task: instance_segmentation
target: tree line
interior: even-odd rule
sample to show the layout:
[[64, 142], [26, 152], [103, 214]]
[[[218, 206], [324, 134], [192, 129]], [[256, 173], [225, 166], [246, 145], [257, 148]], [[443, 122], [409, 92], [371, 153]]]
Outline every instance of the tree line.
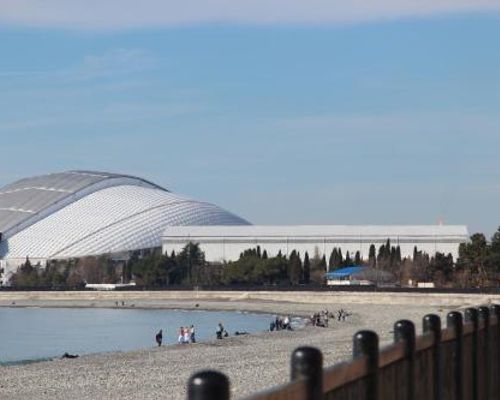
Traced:
[[389, 239], [377, 249], [375, 245], [370, 246], [367, 259], [363, 259], [359, 251], [353, 254], [348, 251], [344, 254], [341, 248], [333, 248], [328, 258], [317, 250], [310, 256], [307, 252], [302, 255], [294, 249], [289, 255], [284, 255], [280, 252], [272, 257], [258, 246], [242, 252], [237, 260], [223, 263], [208, 263], [200, 246], [195, 243], [189, 243], [178, 253], [162, 254], [159, 249], [143, 253], [133, 252], [128, 261], [115, 261], [109, 256], [90, 257], [68, 260], [51, 260], [44, 269], [39, 265], [32, 265], [28, 258], [12, 278], [11, 283], [16, 286], [50, 286], [65, 285], [78, 286], [88, 283], [115, 283], [133, 280], [139, 285], [152, 286], [187, 285], [303, 285], [324, 283], [326, 272], [353, 265], [366, 266], [391, 273], [395, 283], [406, 285], [410, 282], [432, 281], [439, 287], [462, 287], [495, 286], [499, 284], [500, 270], [500, 226], [489, 242], [483, 233], [472, 234], [469, 242], [460, 245], [458, 260], [454, 260], [451, 254], [437, 253], [431, 256], [415, 247], [412, 257], [402, 257], [400, 247], [391, 243]]

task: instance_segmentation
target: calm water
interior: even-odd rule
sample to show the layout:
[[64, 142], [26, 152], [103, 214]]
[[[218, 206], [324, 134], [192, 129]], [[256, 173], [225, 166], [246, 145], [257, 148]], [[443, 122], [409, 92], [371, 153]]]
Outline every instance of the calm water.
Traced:
[[73, 354], [83, 354], [114, 351], [125, 351], [155, 346], [154, 336], [159, 329], [163, 329], [163, 344], [176, 344], [179, 326], [195, 325], [197, 340], [215, 339], [215, 332], [218, 322], [222, 322], [231, 336], [236, 331], [257, 332], [267, 330], [272, 317], [270, 315], [230, 312], [122, 309], [54, 309], [32, 308], [0, 308], [0, 364], [57, 357], [66, 352]]

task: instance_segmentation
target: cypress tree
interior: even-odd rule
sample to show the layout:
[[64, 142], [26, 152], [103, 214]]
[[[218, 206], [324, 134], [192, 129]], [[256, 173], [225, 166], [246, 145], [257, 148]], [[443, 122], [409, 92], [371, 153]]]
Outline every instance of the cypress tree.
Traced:
[[320, 265], [320, 267], [323, 269], [321, 270], [325, 272], [327, 271], [327, 267], [326, 258], [324, 254], [321, 260]]
[[400, 265], [402, 261], [401, 252], [401, 250], [399, 244], [396, 248], [396, 261], [398, 265]]
[[357, 251], [355, 255], [355, 257], [354, 264], [359, 266], [360, 265], [362, 264], [361, 256], [360, 255], [360, 251]]
[[351, 258], [350, 253], [348, 250], [346, 253], [346, 257], [344, 265], [347, 266], [345, 267], [352, 266], [353, 264], [353, 260]]
[[303, 270], [303, 280], [305, 284], [309, 284], [310, 282], [310, 272], [311, 266], [309, 258], [308, 252], [306, 252], [304, 257]]
[[376, 268], [376, 249], [374, 244], [371, 244], [370, 248], [369, 249], [369, 266], [373, 268]]
[[333, 270], [336, 266], [336, 248], [333, 248], [329, 258], [328, 264], [329, 270]]

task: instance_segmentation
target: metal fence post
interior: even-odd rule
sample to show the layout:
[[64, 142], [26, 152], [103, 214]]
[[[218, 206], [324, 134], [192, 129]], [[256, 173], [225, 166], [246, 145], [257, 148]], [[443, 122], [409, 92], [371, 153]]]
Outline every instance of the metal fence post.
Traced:
[[427, 334], [431, 334], [434, 336], [433, 357], [433, 392], [434, 400], [441, 400], [441, 320], [439, 316], [435, 314], [429, 314], [424, 316], [423, 321], [423, 332]]
[[368, 374], [366, 378], [367, 382], [366, 389], [366, 399], [371, 400], [379, 400], [379, 340], [378, 336], [375, 332], [366, 330], [364, 331], [360, 331], [355, 334], [353, 338], [353, 358], [355, 359], [366, 356], [368, 361]]
[[305, 379], [307, 388], [307, 397], [303, 400], [319, 400], [323, 398], [323, 360], [322, 353], [317, 349], [313, 347], [299, 347], [293, 352], [291, 360], [291, 380]]
[[416, 385], [415, 366], [416, 340], [415, 326], [412, 321], [406, 320], [400, 320], [395, 323], [394, 328], [394, 342], [405, 342], [405, 357], [408, 363], [408, 372], [406, 385], [407, 391], [407, 400], [413, 400], [415, 397], [415, 389]]
[[467, 308], [464, 314], [466, 323], [471, 323], [473, 327], [472, 342], [472, 355], [471, 359], [472, 365], [471, 364], [472, 374], [472, 399], [476, 400], [479, 399], [479, 370], [478, 366], [479, 360], [478, 343], [479, 337], [478, 339], [479, 316], [478, 310], [474, 308]]
[[491, 365], [490, 342], [490, 310], [487, 306], [482, 306], [478, 308], [479, 312], [479, 316], [484, 322], [484, 333], [483, 348], [479, 350], [483, 352], [484, 368], [484, 379], [485, 387], [484, 392], [489, 399], [491, 394], [490, 381]]
[[230, 386], [228, 378], [223, 374], [217, 371], [207, 370], [196, 373], [189, 378], [188, 385], [188, 400], [230, 400]]
[[463, 376], [464, 378], [463, 369], [463, 317], [461, 313], [456, 311], [454, 311], [447, 314], [447, 327], [453, 328], [455, 332], [456, 336], [454, 343], [454, 353], [453, 351], [454, 359], [454, 375], [455, 399], [458, 400], [463, 400]]

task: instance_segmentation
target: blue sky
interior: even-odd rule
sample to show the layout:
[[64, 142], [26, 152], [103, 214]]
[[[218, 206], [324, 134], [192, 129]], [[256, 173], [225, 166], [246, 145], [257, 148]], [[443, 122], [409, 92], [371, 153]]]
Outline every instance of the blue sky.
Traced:
[[[482, 231], [490, 235], [500, 223], [500, 23], [500, 3], [458, 1], [462, 8], [454, 9], [448, 1], [422, 2], [443, 7], [425, 9], [399, 8], [390, 1], [381, 1], [382, 9], [345, 9], [333, 14], [322, 1], [315, 0], [317, 9], [301, 13], [294, 0], [295, 13], [272, 14], [263, 21], [256, 9], [233, 10], [229, 15], [223, 7], [211, 13], [201, 8], [196, 16], [170, 5], [182, 18], [161, 19], [152, 12], [109, 17], [57, 7], [58, 13], [48, 13], [57, 0], [49, 0], [47, 15], [37, 11], [37, 0], [6, 1], [10, 6], [0, 6], [0, 186], [25, 176], [71, 169], [89, 169], [128, 173], [148, 178], [174, 191], [214, 202], [258, 224], [432, 224], [440, 220], [450, 224], [467, 224], [471, 231]], [[483, 4], [477, 10], [469, 4]], [[225, 2], [209, 0], [217, 6]]]

